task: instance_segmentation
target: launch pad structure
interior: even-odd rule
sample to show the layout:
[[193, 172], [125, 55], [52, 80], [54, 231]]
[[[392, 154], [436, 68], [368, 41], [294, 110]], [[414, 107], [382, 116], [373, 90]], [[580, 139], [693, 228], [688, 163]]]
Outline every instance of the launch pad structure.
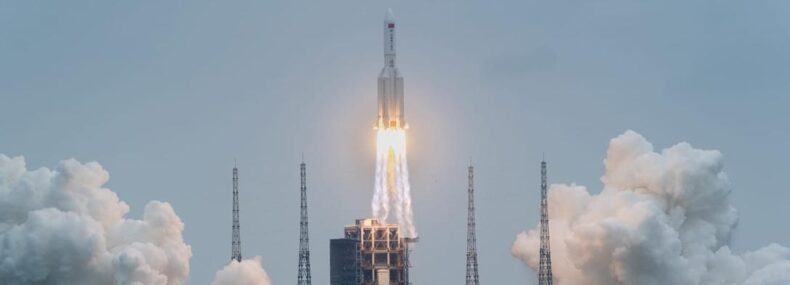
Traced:
[[344, 238], [331, 240], [330, 244], [331, 276], [331, 285], [409, 285], [409, 262], [410, 244], [418, 242], [417, 238], [402, 237], [401, 228], [398, 224], [387, 224], [372, 218], [356, 220], [355, 224], [346, 226], [344, 230]]

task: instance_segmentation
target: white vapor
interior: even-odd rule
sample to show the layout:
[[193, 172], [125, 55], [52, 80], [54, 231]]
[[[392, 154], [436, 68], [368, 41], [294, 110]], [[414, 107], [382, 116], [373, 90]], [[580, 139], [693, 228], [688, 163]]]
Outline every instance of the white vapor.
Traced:
[[260, 257], [256, 257], [253, 259], [245, 259], [240, 262], [233, 260], [221, 270], [216, 273], [215, 278], [211, 285], [270, 285], [271, 283], [269, 277], [262, 267]]
[[389, 176], [388, 167], [389, 145], [383, 142], [388, 141], [387, 131], [383, 130], [379, 130], [377, 133], [377, 146], [376, 167], [374, 189], [374, 194], [371, 203], [373, 216], [382, 221], [386, 221], [389, 215], [390, 207], [390, 198], [393, 194], [391, 188], [388, 184]]
[[189, 272], [189, 260], [192, 254], [190, 246], [184, 243], [182, 236], [184, 225], [169, 204], [156, 201], [149, 202], [145, 207], [142, 221], [125, 218], [130, 208], [116, 194], [103, 186], [109, 179], [109, 173], [96, 162], [81, 163], [73, 159], [62, 161], [55, 170], [44, 168], [28, 170], [22, 157], [10, 158], [0, 153], [0, 284], [72, 284], [95, 285], [115, 284], [124, 285], [173, 285], [185, 283]]
[[[771, 285], [790, 284], [790, 249], [776, 244], [742, 254], [732, 253], [729, 247], [730, 239], [737, 222], [737, 213], [729, 201], [731, 185], [724, 171], [722, 154], [714, 150], [699, 150], [686, 143], [681, 143], [656, 153], [652, 145], [640, 135], [632, 131], [627, 132], [611, 140], [605, 161], [605, 173], [601, 179], [605, 187], [600, 194], [592, 195], [584, 187], [573, 185], [552, 185], [549, 195], [549, 207], [553, 271], [556, 285], [586, 284], [591, 285], [662, 285], [666, 284], [689, 285]], [[512, 248], [512, 253], [533, 268], [538, 267], [539, 231], [535, 228], [519, 234]]]
[[[396, 206], [398, 211], [398, 223], [405, 228], [409, 237], [417, 237], [416, 227], [414, 226], [410, 188], [409, 173], [406, 153], [404, 150], [404, 153], [396, 158], [396, 162], [397, 190], [397, 202]], [[405, 140], [403, 144], [405, 149]]]

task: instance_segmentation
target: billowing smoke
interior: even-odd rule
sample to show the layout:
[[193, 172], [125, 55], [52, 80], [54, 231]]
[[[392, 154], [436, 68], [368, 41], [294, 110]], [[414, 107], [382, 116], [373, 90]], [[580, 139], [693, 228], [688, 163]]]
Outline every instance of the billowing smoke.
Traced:
[[[597, 285], [662, 285], [666, 284], [691, 285], [769, 285], [790, 284], [790, 249], [774, 244], [743, 254], [733, 253], [729, 247], [730, 238], [737, 221], [737, 214], [728, 199], [732, 187], [723, 169], [722, 155], [719, 151], [694, 149], [688, 143], [681, 143], [657, 153], [649, 142], [633, 131], [629, 131], [611, 140], [605, 161], [604, 188], [600, 194], [592, 195], [584, 187], [573, 185], [552, 185], [549, 195], [549, 207], [553, 269], [556, 285], [582, 284]], [[539, 233], [536, 228], [519, 234], [512, 248], [513, 254], [535, 269], [538, 265]]]
[[269, 277], [262, 267], [260, 257], [256, 257], [253, 259], [247, 259], [240, 262], [233, 260], [221, 270], [216, 273], [215, 278], [211, 285], [270, 285], [271, 283]]
[[413, 220], [406, 146], [406, 134], [404, 129], [398, 128], [378, 129], [377, 140], [377, 158], [376, 165], [375, 190], [372, 202], [373, 215], [382, 222], [386, 221], [390, 212], [390, 205], [394, 204], [397, 221], [407, 232], [407, 237], [416, 237], [417, 235]]
[[109, 174], [97, 162], [81, 163], [73, 159], [62, 161], [55, 170], [44, 168], [28, 170], [22, 157], [10, 158], [0, 153], [0, 284], [80, 284], [84, 285], [131, 284], [175, 285], [185, 283], [189, 272], [189, 260], [192, 254], [190, 246], [184, 243], [182, 236], [184, 225], [168, 203], [153, 201], [146, 205], [142, 220], [129, 219], [125, 217], [130, 207], [118, 198], [117, 194], [102, 186], [109, 180]]

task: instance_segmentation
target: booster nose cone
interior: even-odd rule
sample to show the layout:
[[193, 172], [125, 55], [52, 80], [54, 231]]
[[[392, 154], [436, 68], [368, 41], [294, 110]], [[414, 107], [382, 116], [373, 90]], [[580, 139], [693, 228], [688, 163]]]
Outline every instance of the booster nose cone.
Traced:
[[395, 19], [393, 12], [391, 8], [390, 7], [387, 11], [386, 18], [385, 16], [385, 21], [389, 23], [394, 23]]

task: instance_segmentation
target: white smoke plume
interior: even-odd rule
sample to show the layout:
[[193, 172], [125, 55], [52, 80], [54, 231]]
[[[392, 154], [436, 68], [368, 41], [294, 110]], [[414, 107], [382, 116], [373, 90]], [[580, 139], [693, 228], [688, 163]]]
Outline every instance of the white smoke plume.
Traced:
[[28, 170], [23, 157], [10, 158], [0, 153], [0, 284], [12, 285], [31, 284], [67, 284], [100, 285], [112, 284], [127, 285], [173, 285], [185, 283], [189, 272], [189, 260], [192, 254], [190, 246], [184, 243], [182, 236], [184, 225], [169, 204], [156, 201], [149, 202], [145, 207], [142, 220], [129, 219], [125, 217], [130, 207], [118, 198], [117, 194], [102, 186], [109, 180], [109, 173], [96, 162], [81, 163], [73, 159], [62, 161], [55, 170], [44, 168]]
[[253, 259], [245, 259], [240, 262], [233, 260], [221, 270], [216, 273], [215, 278], [211, 285], [270, 285], [271, 283], [269, 277], [262, 267], [260, 257], [256, 257]]
[[373, 199], [371, 203], [373, 216], [382, 221], [386, 221], [389, 215], [390, 207], [390, 196], [393, 196], [395, 189], [388, 185], [391, 178], [388, 171], [389, 163], [389, 144], [385, 143], [389, 141], [386, 130], [379, 130], [377, 133], [377, 146], [376, 167]]
[[417, 232], [414, 224], [413, 217], [410, 189], [409, 174], [407, 159], [405, 149], [405, 140], [404, 143], [404, 151], [402, 155], [396, 158], [396, 174], [398, 178], [397, 181], [397, 196], [398, 220], [399, 224], [407, 230], [408, 237], [417, 237]]
[[[724, 171], [722, 154], [718, 151], [695, 149], [687, 143], [681, 143], [656, 153], [652, 145], [640, 135], [631, 130], [611, 140], [605, 161], [604, 188], [600, 194], [592, 195], [584, 187], [573, 185], [552, 185], [549, 195], [549, 207], [553, 270], [556, 284], [621, 285], [771, 285], [790, 284], [790, 249], [774, 244], [743, 254], [732, 253], [729, 247], [730, 238], [737, 221], [737, 214], [728, 199], [732, 187]], [[540, 232], [536, 228], [519, 234], [512, 248], [512, 253], [533, 268], [538, 268]]]

